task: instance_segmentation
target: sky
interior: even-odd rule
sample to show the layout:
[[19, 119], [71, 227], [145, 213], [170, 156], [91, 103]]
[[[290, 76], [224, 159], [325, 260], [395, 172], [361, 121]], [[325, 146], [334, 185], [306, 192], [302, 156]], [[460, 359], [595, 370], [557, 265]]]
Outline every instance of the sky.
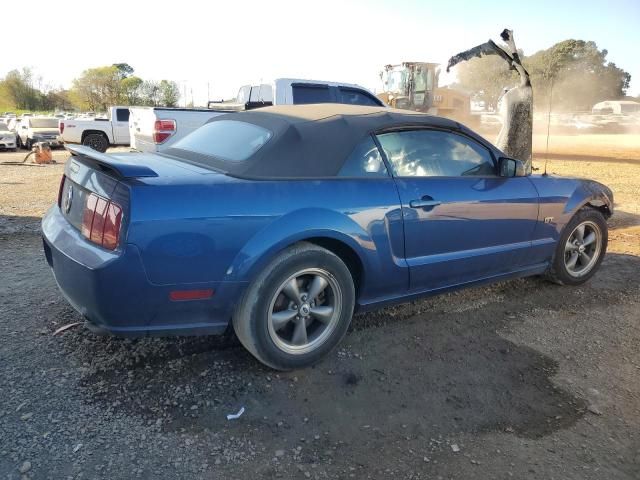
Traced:
[[[202, 105], [209, 99], [232, 98], [241, 85], [288, 77], [356, 83], [375, 91], [381, 88], [379, 73], [384, 65], [412, 61], [436, 62], [445, 65], [448, 57], [490, 39], [499, 40], [499, 33], [506, 27], [513, 29], [517, 47], [530, 54], [568, 38], [592, 40], [609, 52], [608, 59], [633, 75], [629, 94], [640, 96], [640, 0], [582, 0], [490, 1], [330, 0], [316, 1], [242, 0], [238, 1], [174, 0], [105, 0], [101, 2], [70, 0], [30, 0], [30, 33], [26, 33], [23, 22], [4, 22], [0, 28], [5, 47], [20, 45], [15, 51], [23, 54], [4, 55], [0, 63], [0, 77], [15, 68], [30, 67], [42, 78], [42, 86], [66, 87], [87, 68], [120, 63], [129, 63], [143, 79], [176, 80], [187, 97]], [[451, 74], [441, 77], [441, 85], [456, 80]]]

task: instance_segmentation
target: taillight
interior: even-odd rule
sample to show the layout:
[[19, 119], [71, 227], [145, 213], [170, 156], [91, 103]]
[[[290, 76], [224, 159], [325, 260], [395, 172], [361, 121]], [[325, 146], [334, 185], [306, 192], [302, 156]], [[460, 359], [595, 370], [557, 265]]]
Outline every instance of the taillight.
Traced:
[[103, 235], [104, 229], [105, 219], [108, 203], [105, 199], [101, 198], [97, 198], [96, 204], [94, 212], [93, 221], [90, 232], [89, 239], [93, 242], [100, 245], [102, 244]]
[[65, 180], [65, 175], [63, 174], [60, 182], [58, 196], [57, 203], [59, 207], [62, 207], [62, 196], [64, 188]]
[[64, 122], [60, 122], [59, 125], [60, 134], [63, 134], [65, 126]]
[[122, 209], [116, 203], [109, 203], [105, 220], [104, 225], [102, 244], [103, 247], [112, 250], [116, 248], [118, 244], [122, 218]]
[[94, 243], [108, 249], [113, 250], [117, 247], [119, 239], [122, 217], [122, 208], [117, 204], [91, 193], [87, 198], [83, 214], [81, 229], [82, 235]]
[[160, 144], [164, 142], [176, 132], [176, 124], [175, 120], [168, 120], [156, 120], [154, 124], [153, 139], [156, 144]]

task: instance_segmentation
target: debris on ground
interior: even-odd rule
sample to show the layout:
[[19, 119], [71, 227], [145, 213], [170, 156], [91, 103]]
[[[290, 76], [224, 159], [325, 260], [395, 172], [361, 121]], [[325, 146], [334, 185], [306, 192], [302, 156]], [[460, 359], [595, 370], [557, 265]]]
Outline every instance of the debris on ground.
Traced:
[[55, 336], [63, 332], [76, 326], [81, 325], [84, 323], [82, 322], [75, 322], [68, 324], [61, 327], [56, 330], [53, 334], [53, 336]]
[[21, 474], [24, 474], [28, 472], [31, 468], [32, 467], [31, 462], [27, 461], [24, 461], [20, 467], [18, 469]]
[[602, 415], [602, 413], [598, 407], [594, 405], [590, 405], [588, 408], [588, 411], [593, 414], [598, 416]]
[[241, 407], [239, 411], [235, 414], [228, 414], [227, 416], [227, 420], [232, 420], [237, 419], [244, 413], [245, 409], [244, 407]]

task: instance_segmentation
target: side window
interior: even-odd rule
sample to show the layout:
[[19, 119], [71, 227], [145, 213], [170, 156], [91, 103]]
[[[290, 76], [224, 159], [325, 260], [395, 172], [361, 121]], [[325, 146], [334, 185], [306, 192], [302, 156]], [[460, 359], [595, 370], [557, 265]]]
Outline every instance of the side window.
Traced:
[[388, 173], [380, 152], [372, 138], [369, 136], [360, 142], [345, 161], [341, 169], [336, 176], [341, 177], [361, 177], [365, 178], [374, 177], [388, 177]]
[[405, 177], [413, 176], [422, 177], [490, 176], [496, 174], [491, 154], [486, 148], [474, 141], [464, 136], [445, 131], [421, 130], [392, 132], [378, 135], [378, 139], [390, 163], [394, 176]]
[[117, 121], [123, 122], [127, 122], [129, 121], [130, 111], [129, 109], [117, 109], [116, 112], [116, 117]]
[[298, 104], [332, 103], [331, 93], [328, 86], [318, 85], [309, 85], [299, 84], [292, 86], [293, 92], [293, 103]]
[[367, 93], [357, 89], [342, 87], [338, 88], [339, 95], [338, 102], [344, 104], [360, 105], [369, 106], [382, 106], [379, 100]]

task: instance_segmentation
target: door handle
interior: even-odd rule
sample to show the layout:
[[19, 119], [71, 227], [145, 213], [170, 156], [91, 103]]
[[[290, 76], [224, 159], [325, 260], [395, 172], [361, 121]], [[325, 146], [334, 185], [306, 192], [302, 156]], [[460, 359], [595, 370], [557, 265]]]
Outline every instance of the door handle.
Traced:
[[435, 200], [420, 199], [418, 200], [413, 200], [409, 202], [410, 207], [414, 208], [418, 208], [433, 207], [441, 204], [442, 202]]

